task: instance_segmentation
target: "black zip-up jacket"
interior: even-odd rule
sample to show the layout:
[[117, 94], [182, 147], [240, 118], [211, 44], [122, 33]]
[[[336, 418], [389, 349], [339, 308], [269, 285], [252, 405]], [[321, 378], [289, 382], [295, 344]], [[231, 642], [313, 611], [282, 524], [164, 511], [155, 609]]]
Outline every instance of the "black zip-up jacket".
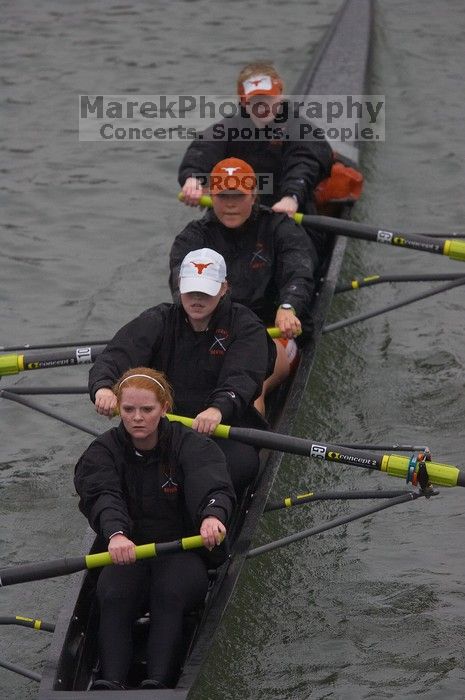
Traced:
[[208, 516], [215, 516], [226, 526], [235, 504], [235, 494], [226, 466], [224, 455], [213, 441], [177, 423], [171, 423], [166, 419], [161, 419], [158, 430], [158, 443], [153, 450], [141, 452], [136, 450], [123, 424], [104, 433], [91, 443], [76, 465], [74, 483], [80, 498], [79, 507], [96, 533], [107, 541], [113, 533], [121, 531], [136, 543], [169, 541], [197, 534], [202, 520]]
[[164, 372], [174, 391], [174, 411], [192, 417], [209, 407], [217, 407], [222, 415], [222, 422], [237, 425], [255, 424], [264, 427], [252, 405], [261, 392], [263, 381], [273, 371], [276, 355], [274, 343], [270, 340], [262, 323], [248, 308], [231, 302], [228, 293], [220, 302], [211, 319], [208, 329], [202, 332], [194, 332], [181, 305], [163, 303], [149, 309], [120, 329], [97, 359], [89, 374], [89, 393], [94, 402], [97, 389], [104, 387], [112, 387], [127, 369], [139, 366], [148, 366]]
[[170, 252], [170, 287], [174, 297], [178, 291], [179, 270], [183, 259], [188, 252], [205, 247], [214, 249], [224, 257], [228, 272], [227, 276], [232, 299], [251, 308], [266, 325], [273, 325], [278, 305], [290, 302], [301, 322], [305, 332], [311, 331], [309, 309], [314, 287], [314, 270], [317, 264], [317, 256], [312, 243], [304, 230], [285, 214], [280, 214], [255, 207], [250, 217], [241, 227], [232, 229], [223, 225], [212, 211], [208, 211], [203, 218], [190, 222], [175, 239]]
[[[236, 157], [248, 162], [257, 174], [273, 174], [273, 193], [260, 195], [262, 203], [270, 206], [283, 197], [295, 195], [298, 203], [298, 210], [307, 213], [315, 213], [313, 201], [313, 190], [320, 181], [330, 175], [332, 163], [332, 149], [326, 140], [311, 140], [303, 138], [309, 131], [310, 122], [300, 117], [290, 117], [284, 121], [275, 121], [262, 129], [258, 129], [243, 109], [240, 114], [223, 120], [209, 127], [195, 140], [190, 144], [181, 163], [178, 174], [178, 180], [182, 188], [188, 177], [200, 174], [208, 174], [219, 161], [229, 157]], [[240, 133], [247, 135], [250, 130], [254, 133], [244, 140], [236, 140], [235, 134]]]

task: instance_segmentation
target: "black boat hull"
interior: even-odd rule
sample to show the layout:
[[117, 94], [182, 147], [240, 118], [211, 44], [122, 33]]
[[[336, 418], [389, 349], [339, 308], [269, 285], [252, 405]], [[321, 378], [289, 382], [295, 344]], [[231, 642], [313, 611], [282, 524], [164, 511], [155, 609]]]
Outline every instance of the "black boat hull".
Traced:
[[[264, 451], [261, 457], [261, 472], [253, 490], [253, 497], [244, 502], [237, 517], [235, 538], [229, 563], [220, 570], [210, 595], [176, 689], [154, 691], [128, 690], [123, 695], [129, 700], [141, 700], [148, 697], [158, 700], [180, 700], [187, 697], [208, 656], [223, 615], [232, 596], [260, 521], [269, 494], [283, 457], [282, 453]], [[90, 680], [96, 657], [96, 632], [97, 618], [93, 593], [97, 574], [93, 572], [85, 572], [76, 576], [57, 624], [39, 690], [39, 700], [81, 700]], [[294, 94], [306, 95], [345, 94], [361, 95], [364, 91], [368, 67], [371, 30], [371, 0], [347, 0], [333, 22], [313, 60], [294, 89]], [[299, 365], [291, 381], [276, 393], [272, 409], [271, 424], [278, 433], [290, 433], [299, 407], [301, 398], [310, 376], [325, 319], [329, 309], [343, 260], [346, 240], [340, 237], [334, 239], [328, 267], [311, 307], [315, 332], [302, 353]], [[338, 144], [338, 151], [358, 163], [357, 144]], [[91, 698], [121, 697], [119, 691], [93, 691]], [[93, 543], [93, 536], [89, 531], [83, 550], [87, 552]], [[349, 216], [349, 209], [341, 207], [332, 215]]]

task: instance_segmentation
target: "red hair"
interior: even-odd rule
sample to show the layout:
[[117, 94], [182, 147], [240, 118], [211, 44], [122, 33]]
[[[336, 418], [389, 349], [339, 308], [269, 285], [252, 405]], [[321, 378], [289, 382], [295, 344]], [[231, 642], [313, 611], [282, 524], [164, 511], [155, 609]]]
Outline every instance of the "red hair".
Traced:
[[138, 367], [126, 371], [114, 386], [113, 389], [118, 401], [118, 406], [120, 403], [123, 389], [127, 387], [152, 391], [160, 404], [168, 404], [167, 410], [171, 412], [173, 405], [173, 396], [171, 387], [163, 373], [153, 369], [145, 367]]

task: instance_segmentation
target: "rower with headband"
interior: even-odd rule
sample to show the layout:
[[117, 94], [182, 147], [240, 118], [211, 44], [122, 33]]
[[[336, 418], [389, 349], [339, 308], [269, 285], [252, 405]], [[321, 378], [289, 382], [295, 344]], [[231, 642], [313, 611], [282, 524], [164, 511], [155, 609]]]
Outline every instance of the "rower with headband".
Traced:
[[156, 383], [164, 392], [164, 388], [162, 384], [156, 379], [147, 374], [142, 374], [136, 373], [138, 374], [130, 374], [123, 379], [123, 380], [119, 382], [118, 387], [121, 388], [122, 384], [127, 381], [131, 379], [138, 378], [145, 378]]
[[[121, 423], [98, 437], [80, 458], [75, 470], [75, 485], [80, 498], [79, 507], [100, 539], [99, 550], [107, 546], [113, 563], [121, 566], [105, 567], [99, 575], [97, 586], [99, 609], [99, 677], [95, 678], [92, 689], [121, 689], [125, 687], [131, 660], [131, 641], [134, 620], [149, 610], [150, 622], [146, 656], [147, 677], [142, 680], [140, 688], [158, 688], [173, 687], [179, 674], [182, 655], [182, 627], [184, 614], [202, 605], [208, 586], [208, 569], [221, 563], [226, 553], [218, 545], [222, 542], [235, 502], [235, 496], [223, 453], [213, 441], [178, 423], [169, 423], [164, 414], [173, 407], [170, 384], [162, 373], [147, 367], [136, 367], [126, 372], [114, 385]], [[206, 549], [189, 551], [135, 562], [135, 545], [178, 540], [201, 533]]]

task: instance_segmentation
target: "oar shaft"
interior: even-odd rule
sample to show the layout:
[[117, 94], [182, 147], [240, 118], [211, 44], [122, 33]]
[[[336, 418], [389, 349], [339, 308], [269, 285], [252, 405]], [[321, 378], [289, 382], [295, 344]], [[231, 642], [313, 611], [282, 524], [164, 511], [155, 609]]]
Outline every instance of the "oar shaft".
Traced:
[[5, 346], [0, 346], [0, 352], [7, 352], [9, 353], [22, 351], [26, 352], [38, 350], [47, 350], [65, 348], [69, 349], [71, 347], [78, 346], [101, 345], [106, 346], [109, 342], [109, 340], [94, 340], [90, 341], [71, 342], [66, 342], [42, 344], [29, 344]]
[[392, 230], [392, 231], [380, 229], [365, 224], [328, 217], [298, 214], [294, 216], [296, 222], [322, 232], [365, 240], [425, 252], [443, 255], [456, 260], [465, 260], [465, 241], [442, 238], [434, 238]]
[[297, 214], [293, 217], [298, 223], [324, 233], [329, 233], [379, 243], [417, 250], [427, 253], [435, 253], [439, 255], [445, 255], [454, 260], [465, 260], [465, 241], [455, 240], [449, 240], [445, 238], [430, 238], [412, 233], [405, 233], [401, 231], [388, 231], [354, 221], [342, 221], [329, 216], [318, 216]]
[[[92, 363], [103, 351], [110, 341], [95, 341], [90, 346], [83, 343], [70, 342], [65, 344], [50, 345], [48, 351], [47, 346], [32, 346], [24, 354], [6, 354], [0, 355], [0, 376], [16, 374], [22, 371]], [[271, 338], [281, 338], [281, 330], [276, 327], [271, 327], [266, 329]], [[24, 349], [20, 346], [0, 347], [0, 352], [19, 350]], [[54, 348], [67, 347], [65, 351], [51, 352]], [[46, 350], [46, 352], [36, 352], [40, 350]]]
[[337, 500], [357, 500], [380, 499], [388, 499], [402, 496], [409, 492], [402, 490], [376, 490], [363, 490], [361, 491], [345, 491], [341, 492], [333, 491], [315, 493], [311, 492], [291, 497], [287, 497], [281, 500], [271, 501], [267, 502], [264, 512], [279, 510], [297, 506], [316, 501]]
[[25, 668], [19, 665], [11, 663], [7, 661], [0, 659], [0, 667], [4, 668], [24, 677], [28, 678], [37, 682], [41, 682], [41, 675], [31, 670]]
[[65, 350], [52, 352], [36, 351], [32, 351], [22, 354], [12, 354], [0, 355], [0, 377], [3, 376], [16, 374], [22, 371], [60, 367], [82, 364], [86, 364], [94, 362], [97, 356], [103, 352], [104, 346], [83, 346]]
[[413, 282], [447, 281], [462, 278], [464, 273], [430, 273], [430, 274], [380, 275], [375, 274], [359, 279], [354, 279], [346, 284], [341, 283], [336, 286], [335, 293], [340, 293], [348, 291], [362, 289], [360, 288], [386, 283]]
[[65, 424], [94, 436], [98, 436], [101, 432], [86, 426], [81, 423], [65, 417], [59, 412], [38, 404], [32, 400], [25, 397], [16, 392], [11, 392], [7, 390], [0, 390], [0, 398], [6, 399], [20, 404], [30, 408], [38, 412], [53, 418]]
[[[412, 468], [410, 457], [396, 455], [376, 455], [362, 450], [358, 450], [321, 442], [317, 443], [311, 440], [277, 433], [249, 428], [234, 427], [220, 424], [214, 432], [214, 437], [228, 438], [261, 448], [266, 448], [349, 465], [382, 471], [394, 476], [406, 479], [407, 475], [411, 476]], [[438, 463], [427, 462], [426, 467], [431, 483], [446, 486], [465, 486], [465, 474], [456, 466]], [[192, 426], [193, 419], [175, 415], [167, 414], [170, 420], [179, 421], [188, 426]], [[415, 474], [419, 469], [419, 464], [415, 464]]]
[[55, 628], [55, 624], [47, 622], [43, 620], [21, 616], [0, 616], [0, 625], [14, 625], [28, 627], [35, 630], [41, 631], [54, 632]]
[[[355, 238], [424, 252], [428, 252], [446, 256], [452, 259], [465, 261], [465, 241], [456, 239], [438, 238], [428, 238], [427, 234], [421, 235], [392, 230], [383, 230], [366, 224], [317, 215], [305, 215], [297, 212], [293, 217], [295, 221], [303, 226], [315, 229], [321, 232]], [[212, 207], [212, 200], [210, 196], [205, 195], [200, 198], [199, 207]], [[181, 192], [178, 197], [182, 202], [183, 198]]]
[[326, 333], [341, 329], [348, 326], [408, 305], [417, 301], [425, 299], [465, 284], [465, 276], [462, 276], [436, 288], [409, 297], [401, 301], [373, 310], [364, 313], [353, 317], [344, 319], [327, 325], [323, 327], [322, 333]]
[[349, 514], [338, 518], [310, 529], [305, 530], [250, 550], [245, 558], [252, 558], [261, 554], [269, 552], [292, 543], [324, 532], [329, 530], [365, 517], [370, 515], [403, 503], [415, 500], [422, 495], [414, 492], [409, 492], [401, 496], [389, 500], [385, 503], [370, 507], [354, 514]]
[[[0, 570], [0, 587], [23, 582], [46, 579], [71, 574], [81, 570], [97, 568], [113, 564], [109, 552], [102, 552], [83, 556], [69, 558], [67, 557], [61, 559], [31, 564], [21, 565]], [[163, 554], [189, 550], [203, 546], [203, 540], [200, 534], [178, 540], [158, 544], [152, 543], [135, 546], [135, 552], [137, 560], [153, 557]]]
[[80, 557], [64, 558], [52, 561], [15, 566], [0, 570], [0, 586], [2, 587], [14, 584], [46, 579], [74, 573], [86, 568], [86, 564], [85, 557], [81, 556]]

